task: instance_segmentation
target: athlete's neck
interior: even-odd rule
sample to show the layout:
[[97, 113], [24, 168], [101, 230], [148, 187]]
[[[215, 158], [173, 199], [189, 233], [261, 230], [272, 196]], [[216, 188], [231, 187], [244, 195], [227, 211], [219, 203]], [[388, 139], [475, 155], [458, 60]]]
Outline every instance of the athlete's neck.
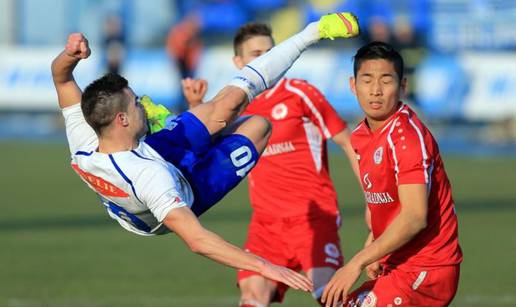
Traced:
[[117, 152], [129, 151], [138, 147], [139, 141], [135, 139], [125, 138], [127, 139], [118, 138], [120, 139], [115, 139], [103, 137], [101, 139], [99, 136], [99, 141], [98, 152], [102, 153], [109, 154]]
[[368, 117], [366, 117], [366, 123], [369, 128], [371, 132], [374, 132], [384, 125], [383, 124], [387, 121], [387, 119], [383, 120], [376, 120], [372, 118]]
[[399, 110], [402, 103], [400, 100], [397, 105], [385, 116], [379, 119], [377, 117], [376, 119], [366, 115], [366, 121], [365, 121], [371, 132], [374, 132], [383, 126], [386, 122], [390, 120], [393, 115]]

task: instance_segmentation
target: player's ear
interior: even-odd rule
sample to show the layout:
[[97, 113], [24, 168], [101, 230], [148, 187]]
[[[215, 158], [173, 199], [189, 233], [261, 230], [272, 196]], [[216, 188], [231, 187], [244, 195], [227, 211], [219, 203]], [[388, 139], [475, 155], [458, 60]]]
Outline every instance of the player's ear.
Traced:
[[353, 76], [349, 78], [349, 83], [350, 89], [355, 96], [357, 95], [356, 92], [356, 84], [355, 82], [356, 80], [354, 76]]
[[115, 117], [115, 121], [120, 125], [124, 127], [128, 126], [129, 122], [129, 117], [128, 119], [127, 113], [123, 112], [118, 112]]
[[245, 68], [244, 67], [245, 65], [241, 56], [237, 55], [236, 55], [232, 57], [233, 61], [233, 62], [235, 66], [239, 69]]

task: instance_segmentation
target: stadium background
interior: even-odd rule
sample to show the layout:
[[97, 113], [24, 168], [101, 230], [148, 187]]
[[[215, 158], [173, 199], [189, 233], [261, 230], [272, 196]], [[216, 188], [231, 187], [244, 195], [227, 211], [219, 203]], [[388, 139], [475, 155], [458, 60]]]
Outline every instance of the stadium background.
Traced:
[[[147, 94], [177, 111], [184, 108], [179, 88], [180, 76], [190, 75], [208, 79], [210, 98], [233, 74], [231, 38], [238, 26], [247, 21], [256, 20], [270, 22], [278, 42], [326, 12], [349, 10], [356, 12], [366, 32], [359, 39], [324, 43], [304, 54], [289, 74], [309, 81], [318, 86], [344, 118], [355, 124], [360, 116], [359, 107], [346, 86], [351, 70], [351, 57], [357, 46], [374, 37], [389, 41], [397, 46], [408, 60], [412, 86], [411, 103], [427, 121], [441, 146], [454, 190], [460, 224], [461, 241], [465, 254], [460, 288], [453, 306], [516, 306], [516, 285], [514, 220], [516, 216], [516, 7], [515, 0], [424, 0], [298, 1], [276, 0], [253, 1], [89, 0], [0, 0], [0, 188], [3, 193], [0, 205], [0, 306], [234, 306], [238, 300], [234, 271], [191, 254], [177, 237], [140, 238], [126, 232], [109, 220], [97, 200], [71, 171], [61, 117], [58, 111], [49, 68], [51, 60], [62, 48], [69, 33], [81, 30], [91, 41], [93, 56], [77, 68], [78, 82], [83, 86], [119, 62], [119, 71], [128, 78], [138, 94]], [[362, 244], [365, 234], [362, 218], [361, 193], [343, 159], [336, 152], [332, 157], [332, 172], [339, 195], [343, 215], [342, 244], [346, 256], [352, 255]], [[249, 213], [245, 182], [233, 192], [214, 210], [202, 218], [205, 225], [239, 246], [244, 241]], [[314, 306], [309, 295], [290, 292], [284, 306]]]

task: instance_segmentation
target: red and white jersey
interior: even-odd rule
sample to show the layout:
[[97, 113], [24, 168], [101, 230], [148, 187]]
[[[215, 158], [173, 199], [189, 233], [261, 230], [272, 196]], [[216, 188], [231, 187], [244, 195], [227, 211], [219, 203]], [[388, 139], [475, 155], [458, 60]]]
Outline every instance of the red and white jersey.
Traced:
[[282, 79], [274, 87], [258, 96], [246, 109], [245, 115], [260, 115], [270, 120], [273, 128], [268, 144], [257, 165], [251, 172], [249, 176], [250, 197], [254, 213], [277, 217], [288, 217], [304, 215], [316, 215], [320, 213], [327, 213], [336, 214], [338, 209], [337, 196], [329, 174], [326, 140], [345, 129], [346, 125], [322, 94], [314, 87], [303, 80], [291, 79]]
[[140, 235], [152, 235], [165, 233], [169, 230], [161, 223], [168, 212], [174, 208], [185, 206], [191, 206], [193, 202], [193, 195], [191, 187], [180, 171], [164, 159], [148, 145], [144, 142], [140, 142], [138, 147], [132, 150], [106, 154], [97, 152], [98, 140], [92, 128], [86, 123], [79, 103], [61, 110], [65, 119], [66, 132], [72, 157], [71, 166], [87, 185], [99, 195], [110, 216], [126, 229]]
[[371, 221], [374, 238], [378, 238], [397, 215], [401, 208], [398, 192], [398, 186], [405, 184], [426, 184], [428, 192], [428, 204], [427, 227], [419, 233], [405, 245], [383, 259], [385, 263], [409, 270], [438, 266], [458, 264], [462, 259], [462, 254], [458, 241], [458, 228], [450, 184], [439, 151], [437, 143], [428, 129], [407, 105], [402, 104], [397, 112], [388, 119], [383, 126], [372, 133], [365, 121], [361, 122], [353, 132], [351, 138], [352, 146], [357, 154], [364, 193], [371, 213]]

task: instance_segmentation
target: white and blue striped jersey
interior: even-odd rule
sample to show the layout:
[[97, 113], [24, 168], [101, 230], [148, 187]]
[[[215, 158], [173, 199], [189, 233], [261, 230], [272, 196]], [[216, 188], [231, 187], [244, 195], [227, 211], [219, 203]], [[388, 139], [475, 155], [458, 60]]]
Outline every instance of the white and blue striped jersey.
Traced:
[[109, 215], [127, 230], [137, 234], [146, 236], [167, 233], [168, 229], [161, 223], [171, 209], [186, 206], [191, 207], [194, 200], [192, 188], [181, 172], [173, 165], [162, 158], [157, 152], [144, 142], [140, 142], [138, 147], [132, 150], [106, 154], [97, 152], [98, 144], [97, 136], [85, 120], [79, 103], [61, 110], [65, 120], [66, 132], [72, 159], [72, 166], [86, 184], [98, 194]]

